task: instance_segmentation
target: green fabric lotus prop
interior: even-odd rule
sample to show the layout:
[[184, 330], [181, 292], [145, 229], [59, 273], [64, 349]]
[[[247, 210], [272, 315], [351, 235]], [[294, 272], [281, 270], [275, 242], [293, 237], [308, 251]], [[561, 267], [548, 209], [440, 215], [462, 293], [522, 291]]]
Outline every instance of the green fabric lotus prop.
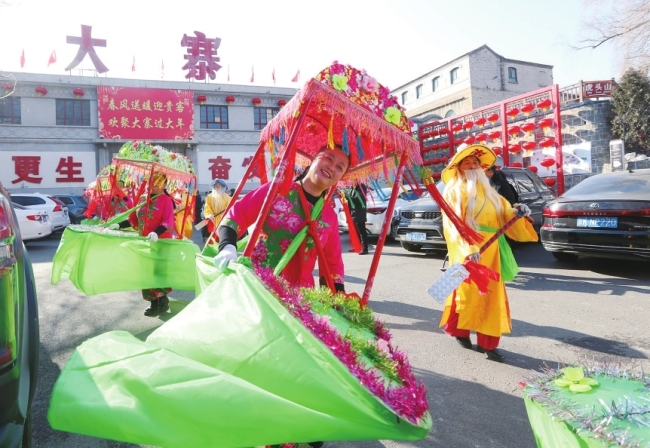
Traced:
[[594, 379], [584, 377], [584, 369], [580, 367], [567, 367], [560, 370], [565, 374], [555, 380], [555, 384], [562, 387], [568, 387], [573, 392], [581, 393], [582, 392], [587, 392], [591, 390], [593, 386], [597, 386], [599, 382]]
[[164, 286], [180, 290], [194, 290], [196, 273], [195, 257], [200, 251], [199, 247], [188, 240], [168, 239], [160, 239], [154, 243], [134, 232], [115, 231], [95, 226], [71, 225], [65, 228], [53, 260], [51, 283], [56, 284], [62, 279], [69, 279], [76, 288], [88, 295], [92, 295], [111, 292], [137, 290]]
[[[124, 332], [111, 332], [86, 341], [76, 350], [55, 384], [48, 416], [51, 426], [55, 429], [128, 442], [167, 447], [249, 447], [270, 444], [323, 440], [422, 439], [431, 427], [431, 418], [426, 411], [414, 422], [401, 417], [360, 382], [329, 348], [314, 336], [249, 268], [232, 263], [233, 271], [226, 275], [209, 269], [207, 256], [200, 271], [214, 276], [213, 281], [204, 281], [205, 289], [184, 310], [157, 329], [143, 342]], [[371, 338], [367, 330], [355, 330], [343, 316], [330, 309], [330, 322]]]

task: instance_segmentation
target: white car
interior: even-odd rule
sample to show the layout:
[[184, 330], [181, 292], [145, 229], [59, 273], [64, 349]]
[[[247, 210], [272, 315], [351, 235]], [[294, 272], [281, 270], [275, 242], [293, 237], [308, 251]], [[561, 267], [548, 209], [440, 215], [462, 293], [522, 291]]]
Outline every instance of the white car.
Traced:
[[17, 218], [21, 236], [23, 241], [32, 240], [47, 237], [52, 233], [51, 223], [48, 214], [45, 210], [34, 210], [15, 203], [12, 203]]
[[68, 208], [59, 200], [49, 195], [37, 193], [33, 193], [11, 192], [11, 201], [30, 209], [47, 211], [49, 216], [53, 232], [65, 229], [71, 223], [68, 215]]
[[[380, 190], [371, 190], [368, 195], [366, 204], [367, 210], [366, 227], [368, 234], [378, 236], [381, 232], [381, 228], [385, 220], [389, 201], [392, 190], [391, 188], [384, 188]], [[398, 221], [393, 218], [399, 216], [399, 210], [401, 206], [419, 197], [409, 189], [407, 193], [401, 190], [396, 200], [393, 213], [393, 217], [391, 217], [390, 230], [388, 236], [395, 238]]]

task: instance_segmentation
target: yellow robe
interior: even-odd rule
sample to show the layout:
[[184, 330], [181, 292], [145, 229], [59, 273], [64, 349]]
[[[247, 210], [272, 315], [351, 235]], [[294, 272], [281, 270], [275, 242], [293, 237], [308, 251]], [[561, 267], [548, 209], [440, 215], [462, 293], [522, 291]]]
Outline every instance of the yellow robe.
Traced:
[[[193, 231], [194, 211], [193, 204], [191, 207], [192, 198], [193, 197], [183, 192], [180, 203], [176, 206], [175, 215], [175, 229], [177, 234], [181, 235], [181, 227], [183, 231], [182, 237], [189, 239], [191, 239]], [[185, 209], [191, 206], [185, 217], [185, 222], [183, 226], [183, 217], [185, 214]]]
[[217, 227], [224, 215], [224, 213], [232, 198], [226, 193], [216, 194], [213, 192], [207, 195], [204, 208], [204, 215], [206, 218], [211, 215], [215, 215], [211, 222], [212, 225], [209, 226], [210, 231]]
[[[504, 282], [490, 280], [488, 285], [489, 293], [480, 296], [477, 286], [473, 283], [469, 284], [464, 282], [446, 300], [445, 306], [439, 327], [444, 326], [449, 318], [452, 300], [456, 299], [456, 311], [459, 315], [458, 328], [472, 330], [486, 335], [499, 337], [503, 334], [511, 332], [511, 323], [509, 306]], [[491, 201], [487, 200], [483, 187], [479, 184], [477, 188], [476, 209], [480, 210], [475, 218], [476, 224], [496, 229], [500, 228], [517, 213], [504, 198], [499, 196], [503, 210], [502, 216], [498, 216], [496, 209]], [[449, 219], [443, 213], [443, 227], [447, 244], [450, 264], [463, 262], [468, 255], [478, 252], [483, 243], [472, 246], [468, 244], [458, 236], [452, 236], [449, 230], [453, 225]], [[538, 241], [538, 237], [531, 223], [523, 218], [518, 220], [506, 231], [506, 235], [511, 239], [522, 242], [533, 242]], [[494, 241], [481, 255], [480, 263], [499, 273], [501, 272], [500, 253], [498, 241]], [[466, 192], [462, 192], [462, 210], [466, 210], [468, 199]], [[494, 232], [480, 231], [484, 242], [492, 236]]]

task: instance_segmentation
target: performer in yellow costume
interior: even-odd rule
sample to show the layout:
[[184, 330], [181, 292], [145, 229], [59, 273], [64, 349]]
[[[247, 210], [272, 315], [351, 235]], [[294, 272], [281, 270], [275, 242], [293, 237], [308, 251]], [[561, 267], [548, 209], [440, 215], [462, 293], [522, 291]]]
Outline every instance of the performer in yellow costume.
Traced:
[[[481, 295], [476, 284], [463, 282], [446, 301], [440, 325], [445, 327], [445, 332], [455, 338], [462, 347], [472, 349], [470, 330], [477, 333], [477, 351], [485, 353], [490, 360], [504, 362], [504, 357], [497, 349], [502, 334], [511, 333], [511, 322], [509, 306], [504, 281], [511, 281], [519, 271], [508, 244], [503, 235], [480, 254], [480, 248], [492, 235], [521, 210], [524, 216], [530, 216], [530, 209], [524, 204], [510, 205], [490, 184], [484, 170], [496, 163], [496, 156], [487, 146], [473, 145], [459, 148], [442, 173], [442, 179], [445, 184], [444, 199], [465, 222], [483, 235], [483, 242], [476, 245], [470, 245], [462, 239], [449, 219], [443, 213], [443, 227], [448, 250], [450, 264], [463, 262], [467, 259], [477, 262], [500, 274], [499, 281], [490, 280], [487, 294]], [[517, 221], [506, 232], [506, 236], [520, 242], [537, 241], [538, 237], [530, 221], [523, 218]]]
[[227, 192], [228, 187], [225, 181], [221, 179], [216, 179], [211, 182], [212, 191], [207, 195], [204, 210], [204, 217], [211, 219], [208, 223], [208, 230], [210, 235], [218, 225], [224, 215], [225, 211], [229, 204], [231, 199]]

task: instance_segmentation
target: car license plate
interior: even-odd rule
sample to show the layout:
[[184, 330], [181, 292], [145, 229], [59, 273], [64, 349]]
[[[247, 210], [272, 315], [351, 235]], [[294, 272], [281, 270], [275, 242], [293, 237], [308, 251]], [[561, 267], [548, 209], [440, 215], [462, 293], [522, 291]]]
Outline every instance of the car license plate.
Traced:
[[406, 239], [407, 241], [426, 242], [426, 233], [406, 233]]
[[617, 228], [617, 217], [579, 217], [577, 220], [577, 227], [605, 228]]
[[42, 222], [45, 223], [49, 222], [49, 217], [47, 216], [42, 216]]
[[64, 210], [63, 213], [64, 211], [64, 216], [66, 216], [67, 218], [68, 214], [68, 210]]

